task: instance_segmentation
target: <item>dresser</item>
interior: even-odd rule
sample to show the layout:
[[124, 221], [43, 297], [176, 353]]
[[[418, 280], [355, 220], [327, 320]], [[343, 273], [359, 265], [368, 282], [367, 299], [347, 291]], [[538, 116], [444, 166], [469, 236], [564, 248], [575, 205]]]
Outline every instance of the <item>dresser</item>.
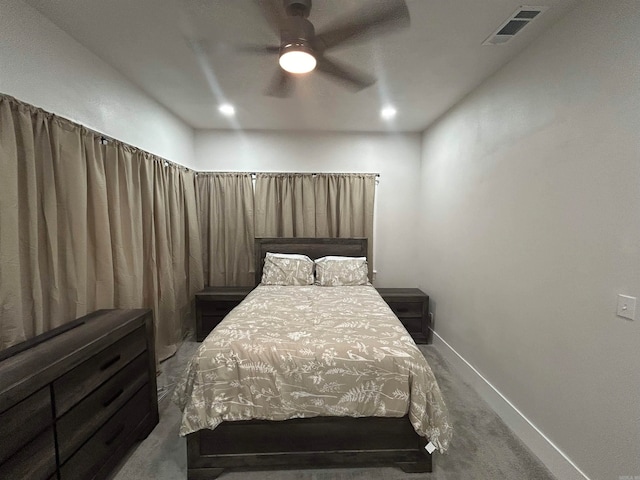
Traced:
[[100, 310], [9, 349], [0, 352], [0, 479], [59, 480], [105, 479], [137, 441], [146, 437], [158, 422], [153, 315], [150, 309], [131, 310]]
[[232, 309], [240, 303], [255, 287], [236, 287], [222, 286], [220, 287], [207, 287], [196, 294], [196, 338], [199, 342], [203, 341], [206, 337]]
[[428, 313], [429, 303], [429, 297], [419, 289], [415, 288], [377, 288], [378, 292], [390, 307], [405, 327], [416, 343], [428, 343], [429, 335]]

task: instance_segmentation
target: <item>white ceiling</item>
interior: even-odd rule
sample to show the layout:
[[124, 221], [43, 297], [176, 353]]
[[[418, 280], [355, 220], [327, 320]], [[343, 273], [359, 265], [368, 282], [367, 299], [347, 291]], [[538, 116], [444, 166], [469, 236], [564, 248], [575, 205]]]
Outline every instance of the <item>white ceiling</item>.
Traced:
[[[264, 91], [277, 68], [277, 57], [238, 52], [237, 47], [246, 44], [278, 44], [278, 40], [267, 24], [254, 0], [25, 0], [32, 6], [192, 127], [202, 129], [314, 130], [333, 131], [421, 131], [485, 79], [517, 54], [576, 4], [577, 0], [534, 0], [530, 5], [551, 7], [507, 44], [498, 46], [482, 46], [482, 42], [522, 4], [519, 0], [407, 0], [411, 18], [411, 27], [362, 44], [345, 46], [330, 52], [332, 57], [375, 75], [379, 81], [367, 89], [354, 93], [323, 76], [313, 73], [296, 81], [296, 90], [291, 98], [281, 99], [265, 96]], [[385, 0], [314, 0], [310, 18], [318, 32], [335, 19], [366, 5], [372, 5]], [[381, 120], [379, 110], [388, 103], [395, 106], [399, 115], [391, 122]], [[220, 114], [217, 106], [227, 101], [236, 107], [236, 117], [229, 119]], [[191, 40], [204, 47], [199, 55], [189, 44]]]

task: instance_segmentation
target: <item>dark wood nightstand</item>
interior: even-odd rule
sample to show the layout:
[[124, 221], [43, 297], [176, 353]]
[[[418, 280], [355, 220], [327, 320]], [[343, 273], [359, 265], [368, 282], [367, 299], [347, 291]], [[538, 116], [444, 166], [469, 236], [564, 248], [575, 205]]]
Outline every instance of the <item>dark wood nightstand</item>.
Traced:
[[428, 312], [429, 296], [417, 288], [377, 288], [378, 292], [390, 307], [410, 334], [416, 343], [428, 343]]
[[254, 287], [207, 287], [196, 294], [196, 338], [198, 342], [203, 341], [206, 337], [235, 306], [236, 306], [252, 291]]

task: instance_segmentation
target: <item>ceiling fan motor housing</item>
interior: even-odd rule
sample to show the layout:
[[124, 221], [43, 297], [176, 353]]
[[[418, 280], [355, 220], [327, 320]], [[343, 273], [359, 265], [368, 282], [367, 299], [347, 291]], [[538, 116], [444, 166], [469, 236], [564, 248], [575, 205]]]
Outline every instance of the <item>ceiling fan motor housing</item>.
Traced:
[[287, 15], [292, 16], [300, 16], [304, 18], [308, 18], [311, 8], [312, 4], [312, 0], [283, 0], [283, 4]]
[[305, 43], [310, 44], [315, 36], [315, 30], [313, 24], [305, 18], [299, 17], [288, 17], [281, 30], [281, 45], [285, 45], [293, 43]]
[[311, 0], [284, 0], [284, 5], [287, 15], [281, 24], [281, 32], [280, 57], [279, 62], [281, 67], [286, 71], [293, 73], [307, 73], [315, 68], [316, 64], [316, 56], [312, 44], [315, 34], [315, 30], [313, 25], [307, 18], [311, 5]]

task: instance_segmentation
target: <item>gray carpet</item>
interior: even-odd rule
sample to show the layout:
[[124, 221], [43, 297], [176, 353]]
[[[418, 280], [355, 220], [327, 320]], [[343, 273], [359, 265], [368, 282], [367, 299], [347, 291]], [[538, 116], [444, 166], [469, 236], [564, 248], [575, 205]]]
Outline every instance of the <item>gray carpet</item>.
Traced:
[[[472, 388], [453, 371], [433, 345], [422, 345], [421, 349], [435, 373], [447, 404], [454, 427], [454, 435], [449, 451], [443, 455], [435, 453], [433, 473], [423, 474], [407, 474], [396, 468], [385, 468], [228, 472], [220, 476], [220, 480], [394, 480], [402, 479], [447, 480], [555, 480], [548, 470], [508, 428]], [[139, 444], [114, 474], [113, 480], [182, 480], [187, 478], [186, 443], [177, 433], [180, 420], [180, 411], [170, 400], [170, 392], [176, 377], [182, 373], [187, 360], [197, 347], [196, 342], [185, 342], [175, 356], [162, 364], [163, 372], [158, 378], [158, 385], [162, 390], [160, 405], [160, 423], [144, 442]]]

